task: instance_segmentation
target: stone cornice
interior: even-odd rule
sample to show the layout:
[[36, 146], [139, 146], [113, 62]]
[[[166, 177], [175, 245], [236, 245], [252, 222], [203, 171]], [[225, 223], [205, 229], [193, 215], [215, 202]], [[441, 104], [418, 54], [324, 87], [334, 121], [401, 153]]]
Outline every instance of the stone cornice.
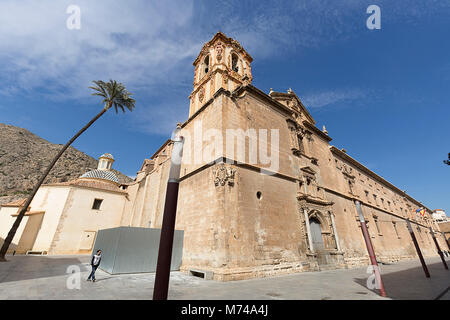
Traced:
[[268, 95], [273, 98], [276, 97], [280, 98], [284, 100], [290, 100], [293, 98], [292, 97], [296, 99], [300, 108], [313, 125], [315, 125], [315, 121], [314, 119], [306, 108], [303, 104], [299, 97], [292, 91], [287, 93], [281, 92], [277, 92], [273, 91]]
[[87, 189], [111, 193], [126, 195], [129, 193], [127, 192], [118, 188], [118, 190], [114, 190], [103, 188], [100, 186], [87, 185], [69, 184], [65, 184], [59, 183], [61, 184], [54, 183], [56, 184], [48, 184], [40, 186], [42, 187], [57, 187], [68, 188], [72, 190], [77, 189]]
[[222, 94], [231, 97], [231, 92], [223, 88], [219, 88], [214, 94], [212, 98], [211, 98], [207, 101], [193, 114], [182, 124], [181, 123], [181, 128], [183, 128], [196, 117], [211, 104], [215, 99], [216, 98]]
[[[46, 211], [27, 211], [25, 214], [25, 216], [30, 216], [40, 214], [45, 214]], [[11, 214], [12, 217], [15, 217], [19, 215], [19, 211], [20, 211], [19, 209], [17, 213]]]
[[150, 158], [152, 160], [154, 159], [159, 152], [171, 142], [171, 139], [167, 139], [165, 143], [161, 145], [161, 147], [155, 152], [154, 153]]
[[186, 174], [179, 178], [180, 182], [187, 179], [204, 170], [210, 167], [220, 163], [226, 163], [238, 167], [240, 167], [263, 173], [265, 172], [269, 175], [287, 180], [294, 182], [300, 181], [299, 179], [282, 173], [276, 172], [271, 171], [257, 166], [246, 163], [242, 163], [235, 160], [224, 157], [220, 157], [215, 160], [209, 163], [203, 165], [193, 171]]
[[297, 194], [297, 200], [302, 201], [302, 200], [308, 202], [306, 203], [311, 203], [324, 206], [332, 206], [334, 203], [331, 201], [326, 200], [299, 192]]
[[329, 142], [333, 139], [316, 127], [316, 126], [305, 120], [301, 123], [303, 123], [303, 125], [307, 127], [313, 131], [319, 136], [325, 140]]
[[293, 111], [289, 108], [281, 103], [272, 98], [267, 94], [254, 86], [249, 84], [250, 85], [243, 85], [238, 87], [233, 91], [232, 96], [236, 96], [240, 94], [244, 91], [247, 91], [257, 96], [263, 100], [270, 103], [270, 105], [274, 107], [278, 110], [285, 114], [287, 116], [293, 121], [295, 121], [292, 117]]
[[354, 166], [374, 179], [378, 181], [395, 191], [401, 195], [407, 198], [412, 202], [420, 207], [424, 207], [426, 209], [430, 212], [433, 212], [429, 208], [425, 206], [421, 203], [410, 196], [405, 192], [401, 190], [380, 176], [375, 173], [341, 150], [340, 150], [334, 146], [330, 146], [330, 151], [334, 154], [347, 161]]
[[[365, 206], [380, 211], [384, 212], [384, 213], [397, 218], [405, 221], [409, 219], [409, 218], [404, 217], [395, 213], [387, 211], [382, 208], [373, 205], [360, 199], [359, 197], [347, 195], [338, 191], [325, 187], [323, 187], [324, 190], [328, 192], [347, 199], [348, 200], [354, 201], [358, 201]], [[414, 220], [410, 220], [410, 222], [421, 226], [425, 228], [429, 228], [429, 226], [427, 226], [421, 223]]]
[[[269, 95], [254, 86], [249, 84], [250, 85], [241, 86], [237, 87], [232, 93], [233, 96], [241, 94], [243, 91], [247, 91], [253, 93], [264, 100], [268, 102], [273, 106], [287, 115], [289, 117], [285, 120], [291, 122], [296, 123], [295, 119], [292, 118], [293, 110], [281, 103], [274, 99]], [[322, 138], [329, 142], [333, 139], [326, 134], [325, 134], [312, 123], [306, 120], [301, 123], [310, 129]], [[304, 108], [303, 104], [301, 108]]]

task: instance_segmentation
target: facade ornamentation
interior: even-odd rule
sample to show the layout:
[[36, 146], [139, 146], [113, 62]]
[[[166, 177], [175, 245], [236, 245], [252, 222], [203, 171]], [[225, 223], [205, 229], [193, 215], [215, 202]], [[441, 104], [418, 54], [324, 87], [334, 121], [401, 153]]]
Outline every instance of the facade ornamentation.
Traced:
[[242, 50], [242, 46], [241, 45], [237, 40], [233, 39], [231, 39], [231, 43], [232, 47], [238, 51]]
[[215, 91], [215, 87], [214, 74], [211, 78], [210, 85], [210, 96], [212, 97], [214, 95]]
[[223, 186], [228, 183], [228, 185], [233, 186], [234, 184], [234, 179], [236, 170], [234, 169], [230, 166], [226, 166], [223, 164], [219, 166], [213, 171], [214, 181], [215, 186]]
[[242, 79], [243, 83], [244, 86], [248, 86], [251, 82], [249, 77], [246, 75], [244, 75]]
[[198, 95], [199, 101], [202, 102], [203, 102], [203, 100], [205, 96], [205, 88], [203, 87], [201, 88], [200, 89]]
[[228, 84], [228, 80], [229, 76], [227, 72], [224, 72], [223, 75], [222, 80], [223, 78], [223, 85], [225, 88]]
[[215, 47], [216, 55], [217, 62], [221, 62], [223, 55], [223, 46], [221, 42], [218, 42]]

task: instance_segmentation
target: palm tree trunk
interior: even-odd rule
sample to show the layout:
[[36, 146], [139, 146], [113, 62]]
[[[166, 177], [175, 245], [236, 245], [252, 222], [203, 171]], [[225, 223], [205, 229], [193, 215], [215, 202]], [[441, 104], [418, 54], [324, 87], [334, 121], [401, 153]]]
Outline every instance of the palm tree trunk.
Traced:
[[78, 131], [76, 135], [71, 138], [58, 153], [50, 164], [41, 178], [34, 188], [32, 192], [28, 197], [26, 202], [17, 217], [6, 238], [0, 250], [0, 261], [6, 261], [5, 256], [10, 245], [23, 218], [29, 206], [38, 190], [55, 164], [69, 146], [85, 131], [98, 119], [110, 108], [112, 104], [110, 102], [107, 106], [79, 131]]

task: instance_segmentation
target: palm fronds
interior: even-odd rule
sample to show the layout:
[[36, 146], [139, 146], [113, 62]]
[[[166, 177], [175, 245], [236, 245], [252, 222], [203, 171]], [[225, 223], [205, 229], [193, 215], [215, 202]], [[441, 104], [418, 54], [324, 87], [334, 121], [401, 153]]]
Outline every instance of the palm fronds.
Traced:
[[96, 91], [92, 95], [103, 97], [102, 103], [104, 104], [106, 109], [110, 109], [113, 105], [117, 114], [119, 108], [124, 112], [126, 107], [130, 111], [134, 110], [135, 104], [135, 100], [131, 97], [132, 93], [128, 92], [124, 85], [114, 80], [110, 80], [109, 82], [106, 82], [99, 80], [93, 82], [95, 86], [88, 87]]

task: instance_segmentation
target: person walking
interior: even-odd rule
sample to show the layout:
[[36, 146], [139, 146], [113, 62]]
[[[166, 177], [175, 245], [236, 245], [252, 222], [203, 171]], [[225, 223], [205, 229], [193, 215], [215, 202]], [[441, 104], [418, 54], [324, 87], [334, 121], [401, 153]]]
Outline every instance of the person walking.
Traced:
[[87, 281], [89, 281], [92, 279], [93, 283], [94, 282], [96, 281], [95, 277], [95, 273], [97, 269], [100, 264], [102, 256], [102, 251], [98, 249], [96, 254], [92, 256], [91, 263], [92, 269], [91, 273], [88, 278]]

